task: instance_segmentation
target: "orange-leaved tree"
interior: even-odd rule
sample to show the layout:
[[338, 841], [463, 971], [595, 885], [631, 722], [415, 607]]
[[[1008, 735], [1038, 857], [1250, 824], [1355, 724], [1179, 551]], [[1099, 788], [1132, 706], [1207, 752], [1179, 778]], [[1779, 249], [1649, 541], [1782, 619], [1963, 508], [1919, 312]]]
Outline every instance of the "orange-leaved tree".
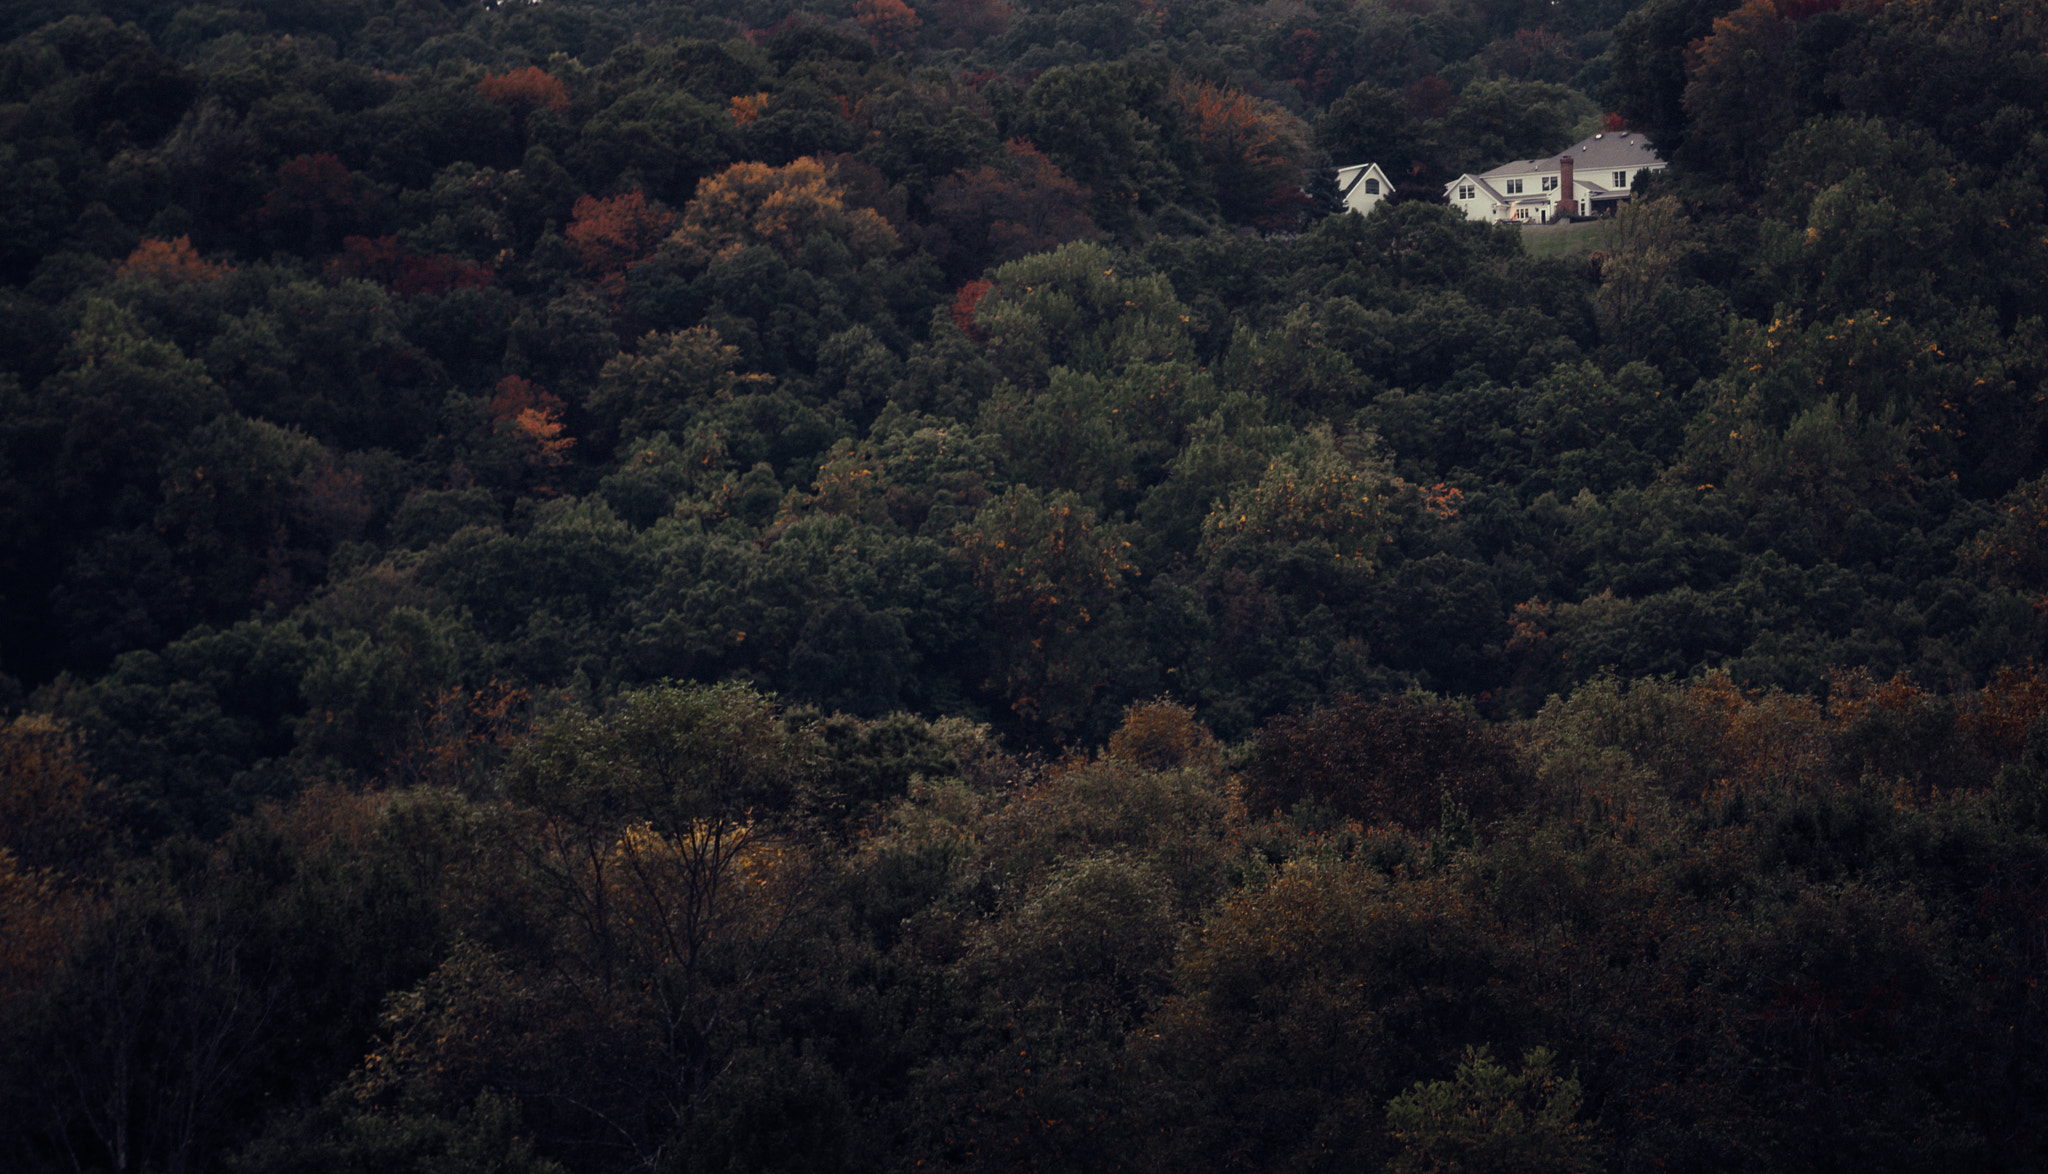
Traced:
[[1310, 130], [1302, 120], [1271, 101], [1254, 97], [1234, 87], [1176, 77], [1170, 92], [1212, 177], [1220, 209], [1230, 220], [1247, 221], [1265, 209], [1276, 194], [1298, 188], [1309, 152]]
[[0, 849], [9, 852], [26, 873], [46, 869], [80, 879], [105, 880], [105, 857], [120, 841], [119, 798], [96, 779], [79, 737], [60, 722], [41, 714], [24, 714], [0, 723]]
[[879, 49], [901, 50], [910, 48], [922, 21], [915, 11], [902, 0], [855, 0], [854, 9], [856, 19]]
[[497, 434], [512, 438], [525, 462], [535, 468], [554, 468], [567, 462], [567, 450], [575, 445], [574, 438], [566, 435], [560, 419], [565, 403], [538, 384], [516, 375], [508, 375], [499, 381], [488, 411], [489, 420]]
[[577, 253], [583, 273], [604, 282], [619, 280], [627, 269], [650, 255], [676, 223], [676, 213], [657, 202], [649, 201], [644, 193], [636, 190], [617, 196], [605, 198], [580, 196], [573, 207], [571, 223], [563, 235]]
[[749, 95], [738, 95], [731, 98], [729, 106], [733, 121], [740, 126], [748, 126], [755, 122], [768, 108], [772, 100], [772, 95], [764, 91]]
[[731, 258], [750, 246], [767, 246], [787, 260], [794, 260], [807, 243], [826, 239], [840, 244], [857, 262], [886, 256], [899, 248], [898, 236], [875, 210], [848, 206], [845, 189], [831, 167], [808, 155], [780, 168], [757, 162], [740, 162], [703, 181], [684, 210], [682, 224], [670, 238], [690, 263], [700, 265]]
[[206, 284], [223, 280], [234, 272], [234, 268], [224, 263], [204, 260], [193, 247], [188, 234], [169, 240], [145, 238], [116, 269], [116, 277], [135, 276], [151, 279], [165, 285], [191, 283]]
[[530, 65], [522, 69], [510, 71], [503, 75], [489, 74], [478, 84], [477, 92], [487, 100], [510, 108], [522, 120], [535, 109], [546, 108], [558, 114], [566, 114], [570, 106], [569, 94], [563, 83], [537, 66]]

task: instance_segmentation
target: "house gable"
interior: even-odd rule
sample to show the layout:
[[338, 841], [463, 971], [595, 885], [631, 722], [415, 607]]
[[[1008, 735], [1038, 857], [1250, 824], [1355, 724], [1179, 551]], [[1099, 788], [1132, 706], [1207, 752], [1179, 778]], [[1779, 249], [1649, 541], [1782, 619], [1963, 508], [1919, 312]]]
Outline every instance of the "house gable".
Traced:
[[1395, 189], [1377, 163], [1369, 163], [1337, 168], [1337, 187], [1347, 210], [1362, 215], [1368, 214], [1383, 200], [1392, 195]]

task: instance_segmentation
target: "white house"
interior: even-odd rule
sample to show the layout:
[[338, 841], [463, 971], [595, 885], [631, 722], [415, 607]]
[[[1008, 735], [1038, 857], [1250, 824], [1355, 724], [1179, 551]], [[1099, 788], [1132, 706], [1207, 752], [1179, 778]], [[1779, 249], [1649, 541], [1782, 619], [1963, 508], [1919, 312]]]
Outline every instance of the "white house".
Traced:
[[1369, 213], [1382, 201], [1396, 190], [1376, 163], [1345, 166], [1337, 170], [1337, 186], [1347, 210], [1362, 215]]
[[1547, 223], [1565, 216], [1591, 216], [1610, 212], [1628, 198], [1637, 175], [1666, 167], [1643, 135], [1634, 131], [1600, 132], [1556, 155], [1543, 159], [1514, 161], [1477, 175], [1464, 174], [1445, 186], [1445, 199], [1473, 220]]

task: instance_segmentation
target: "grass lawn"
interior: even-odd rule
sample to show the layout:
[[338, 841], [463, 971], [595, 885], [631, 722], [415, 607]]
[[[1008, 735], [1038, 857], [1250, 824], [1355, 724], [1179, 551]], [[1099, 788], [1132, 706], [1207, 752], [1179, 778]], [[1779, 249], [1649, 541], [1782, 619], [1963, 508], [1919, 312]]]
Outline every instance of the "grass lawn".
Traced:
[[1525, 252], [1536, 257], [1565, 257], [1582, 256], [1598, 249], [1612, 249], [1613, 220], [1603, 219], [1551, 225], [1524, 225], [1519, 229]]

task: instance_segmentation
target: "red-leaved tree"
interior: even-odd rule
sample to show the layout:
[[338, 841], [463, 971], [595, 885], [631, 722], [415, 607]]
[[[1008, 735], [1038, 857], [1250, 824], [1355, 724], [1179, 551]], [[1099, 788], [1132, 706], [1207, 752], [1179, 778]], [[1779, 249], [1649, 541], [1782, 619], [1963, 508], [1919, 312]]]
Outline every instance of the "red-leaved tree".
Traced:
[[582, 196], [576, 201], [565, 237], [577, 253], [585, 274], [605, 282], [621, 278], [626, 270], [652, 253], [677, 224], [677, 214], [658, 203], [650, 202], [642, 192], [636, 191], [608, 198]]
[[276, 183], [255, 215], [256, 224], [303, 245], [307, 252], [323, 251], [338, 234], [362, 225], [377, 204], [376, 192], [329, 151], [295, 157], [278, 168]]
[[327, 270], [332, 277], [373, 281], [403, 295], [444, 295], [457, 289], [487, 287], [496, 279], [492, 267], [449, 255], [424, 255], [411, 253], [400, 246], [395, 235], [375, 238], [353, 235], [344, 239], [342, 252], [328, 263]]
[[968, 282], [960, 288], [950, 308], [951, 320], [967, 335], [977, 341], [985, 339], [985, 332], [975, 323], [975, 315], [982, 300], [994, 289], [994, 283], [986, 279], [976, 279]]
[[945, 230], [946, 239], [940, 250], [956, 275], [973, 272], [1030, 254], [1047, 251], [1071, 240], [1096, 240], [1101, 235], [1088, 213], [1090, 192], [1063, 173], [1052, 160], [1027, 140], [1011, 139], [1001, 164], [962, 170], [940, 180], [927, 202], [934, 223]]

